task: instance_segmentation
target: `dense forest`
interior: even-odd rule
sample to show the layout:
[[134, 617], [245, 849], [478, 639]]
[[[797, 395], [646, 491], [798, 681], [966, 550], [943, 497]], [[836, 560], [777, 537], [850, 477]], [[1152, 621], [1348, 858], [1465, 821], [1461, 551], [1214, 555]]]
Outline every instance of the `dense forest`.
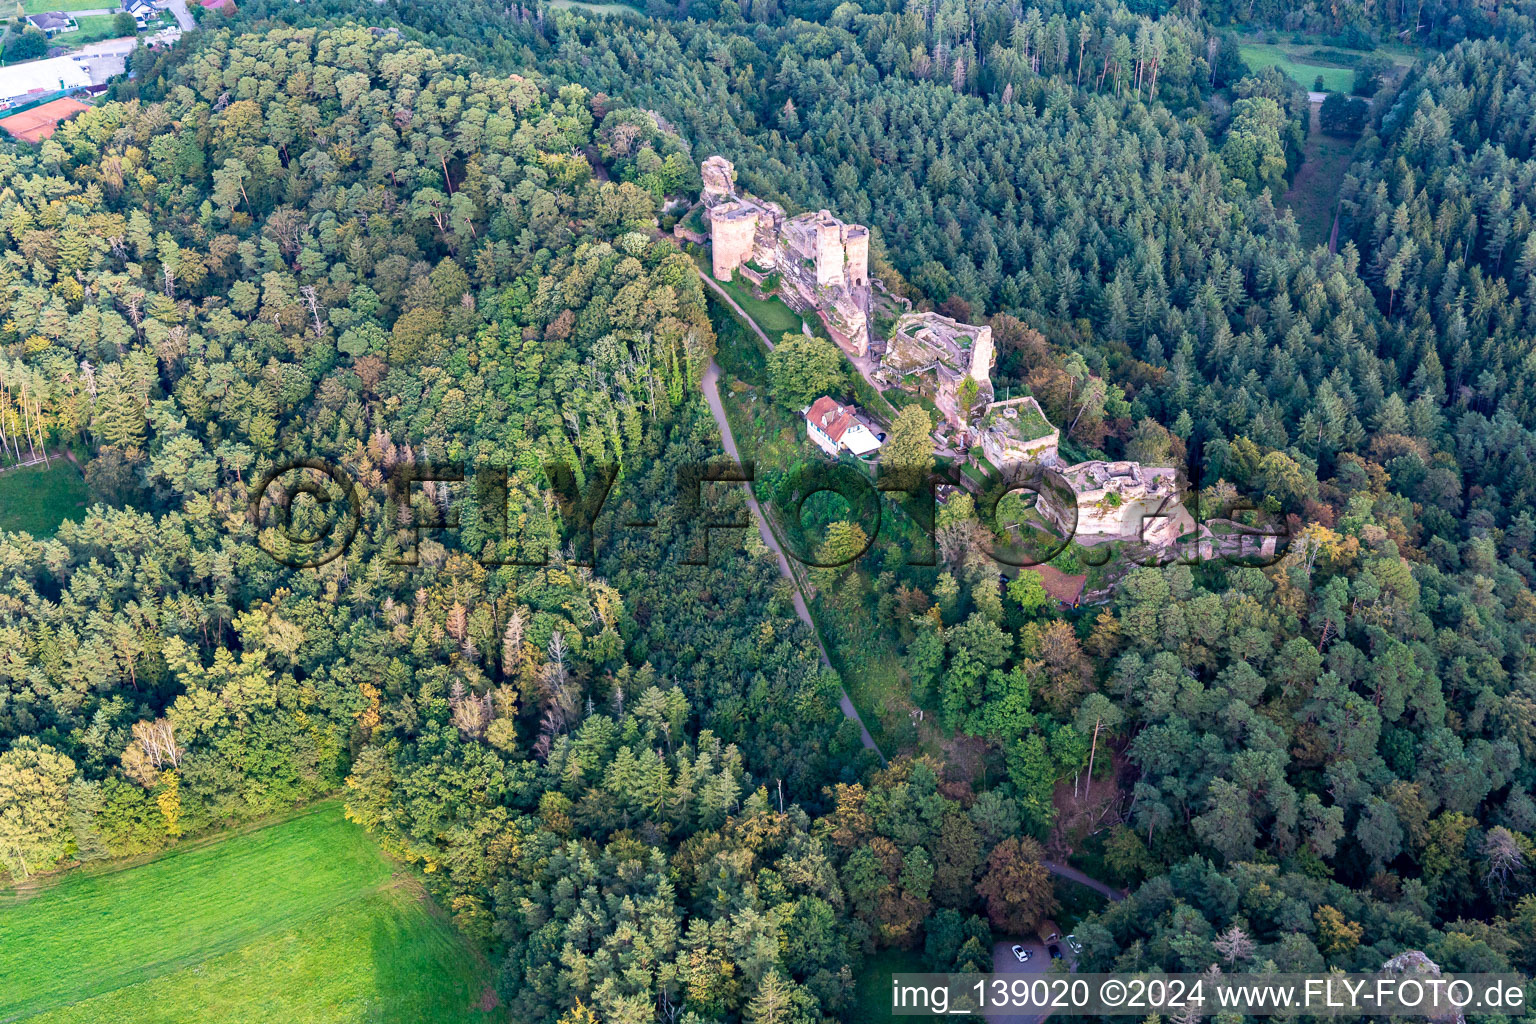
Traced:
[[[795, 1024], [852, 1017], [855, 981], [872, 953], [910, 950], [934, 970], [990, 970], [992, 942], [1056, 911], [1046, 855], [1082, 854], [1127, 897], [1076, 925], [1083, 970], [1366, 970], [1413, 948], [1450, 970], [1536, 970], [1536, 562], [1536, 363], [1531, 99], [1536, 43], [1531, 5], [1234, 5], [695, 2], [609, 18], [537, 4], [254, 1], [165, 52], [137, 51], [132, 79], [42, 143], [0, 150], [0, 419], [11, 462], [33, 447], [68, 449], [83, 463], [94, 507], [50, 537], [0, 533], [0, 868], [11, 878], [146, 852], [334, 792], [390, 853], [414, 866], [459, 928], [499, 964], [499, 996], [517, 1021]], [[994, 327], [997, 385], [1036, 395], [1070, 451], [1198, 470], [1208, 510], [1246, 499], [1288, 523], [1294, 543], [1272, 567], [1168, 564], [1123, 572], [1103, 606], [1059, 610], [1025, 579], [1000, 587], [985, 514], [961, 495], [939, 511], [936, 566], [911, 565], [891, 543], [814, 583], [839, 624], [866, 616], [899, 651], [901, 681], [939, 741], [866, 750], [774, 557], [755, 536], [709, 528], [746, 514], [734, 487], [688, 502], [686, 469], [723, 453], [699, 386], [711, 359], [754, 341], [704, 292], [692, 257], [665, 234], [670, 200], [697, 194], [699, 159], [717, 151], [736, 162], [743, 185], [796, 211], [826, 207], [873, 228], [873, 272], [909, 300]], [[1309, 132], [1306, 92], [1276, 71], [1250, 72], [1229, 29], [1236, 23], [1383, 40], [1409, 27], [1417, 62], [1380, 85], [1343, 187], [1338, 248], [1304, 247], [1284, 200]], [[323, 460], [356, 481], [356, 541], [319, 566], [250, 497], [266, 478], [310, 526], [334, 488], [292, 460]], [[1090, 836], [1067, 820], [1082, 780], [1113, 799]], [[608, 466], [617, 480], [594, 522], [577, 508]], [[507, 504], [476, 482], [505, 474]]]

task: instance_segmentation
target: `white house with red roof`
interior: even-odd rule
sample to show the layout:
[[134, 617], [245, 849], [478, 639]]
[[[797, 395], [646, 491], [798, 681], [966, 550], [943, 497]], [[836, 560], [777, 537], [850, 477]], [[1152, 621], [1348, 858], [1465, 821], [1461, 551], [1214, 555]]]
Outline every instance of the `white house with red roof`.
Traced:
[[877, 450], [882, 444], [872, 429], [860, 418], [856, 407], [841, 405], [830, 397], [822, 396], [803, 411], [808, 435], [821, 449], [834, 458], [845, 449], [858, 457]]

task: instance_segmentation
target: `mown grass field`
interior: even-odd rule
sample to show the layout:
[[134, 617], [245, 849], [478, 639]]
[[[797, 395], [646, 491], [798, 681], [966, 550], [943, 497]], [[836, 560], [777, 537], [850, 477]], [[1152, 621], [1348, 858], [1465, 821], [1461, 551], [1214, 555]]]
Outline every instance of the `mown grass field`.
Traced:
[[[38, 14], [50, 12], [68, 12], [84, 10], [97, 10], [111, 8], [115, 5], [105, 0], [22, 0], [22, 9], [24, 14]], [[8, 8], [7, 14], [13, 13], [14, 8]]]
[[1312, 48], [1269, 43], [1243, 43], [1240, 48], [1243, 61], [1254, 71], [1276, 66], [1306, 89], [1312, 90], [1318, 75], [1323, 76], [1324, 90], [1349, 93], [1353, 87], [1354, 73], [1352, 68], [1326, 65], [1308, 60], [1306, 53]]
[[36, 537], [51, 537], [65, 519], [83, 520], [88, 503], [88, 492], [80, 470], [66, 460], [56, 459], [51, 466], [41, 465], [0, 471], [0, 531], [25, 531]]
[[356, 1022], [500, 1022], [501, 1013], [476, 1010], [489, 978], [474, 953], [413, 882], [397, 873], [360, 828], [344, 820], [340, 803], [332, 800], [281, 823], [187, 847], [139, 865], [95, 874], [75, 872], [35, 892], [0, 892], [0, 1020], [58, 1024], [132, 1020], [134, 1024], [283, 1022], [287, 1024], [338, 1024]]
[[56, 39], [58, 45], [74, 48], [107, 39], [116, 37], [115, 26], [115, 14], [91, 15], [77, 18], [79, 30]]

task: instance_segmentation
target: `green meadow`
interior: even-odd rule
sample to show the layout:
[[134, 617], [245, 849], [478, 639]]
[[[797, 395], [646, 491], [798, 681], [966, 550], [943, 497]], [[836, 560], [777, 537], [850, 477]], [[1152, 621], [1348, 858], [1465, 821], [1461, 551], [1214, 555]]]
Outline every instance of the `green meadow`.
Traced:
[[399, 874], [360, 828], [344, 820], [340, 803], [332, 800], [277, 824], [183, 847], [142, 864], [98, 873], [74, 872], [42, 887], [0, 892], [0, 1020], [55, 1024], [120, 1021], [149, 1024], [279, 1021], [289, 1024], [340, 1024], [344, 1022], [501, 1022], [502, 1012], [478, 1009], [489, 990], [485, 965], [409, 876]]
[[1305, 89], [1313, 90], [1317, 76], [1322, 75], [1325, 91], [1350, 93], [1354, 82], [1354, 69], [1308, 58], [1307, 52], [1312, 48], [1281, 44], [1245, 43], [1239, 48], [1244, 61], [1254, 72], [1273, 66], [1288, 75]]
[[65, 519], [82, 520], [88, 503], [87, 487], [79, 469], [65, 459], [54, 459], [52, 464], [13, 468], [0, 471], [0, 531], [24, 531], [36, 537], [51, 537]]

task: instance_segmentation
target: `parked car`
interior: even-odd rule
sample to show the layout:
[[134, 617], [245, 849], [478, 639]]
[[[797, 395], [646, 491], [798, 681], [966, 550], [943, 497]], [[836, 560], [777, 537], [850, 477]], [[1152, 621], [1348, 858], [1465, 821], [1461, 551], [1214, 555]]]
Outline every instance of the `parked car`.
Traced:
[[1074, 934], [1069, 934], [1064, 937], [1064, 941], [1071, 951], [1076, 955], [1080, 955], [1082, 951], [1082, 947], [1079, 941], [1076, 939]]
[[1032, 958], [1032, 951], [1017, 944], [1012, 947], [1012, 951], [1017, 960], [1022, 963], [1027, 962]]
[[1062, 959], [1062, 953], [1060, 947], [1054, 943], [1048, 946], [1048, 951], [1052, 959]]

